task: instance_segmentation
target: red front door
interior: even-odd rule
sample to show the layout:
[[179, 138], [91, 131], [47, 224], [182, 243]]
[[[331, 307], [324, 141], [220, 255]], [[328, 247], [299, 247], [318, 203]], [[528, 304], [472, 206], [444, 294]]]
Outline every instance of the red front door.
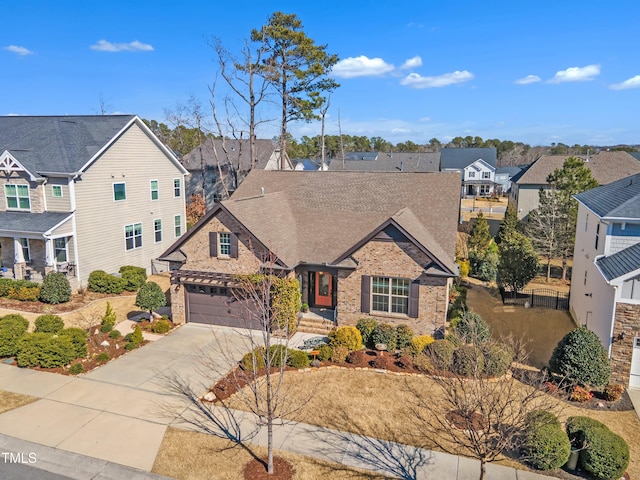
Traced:
[[330, 273], [322, 272], [316, 272], [315, 285], [315, 304], [318, 306], [328, 307], [332, 307], [332, 276]]

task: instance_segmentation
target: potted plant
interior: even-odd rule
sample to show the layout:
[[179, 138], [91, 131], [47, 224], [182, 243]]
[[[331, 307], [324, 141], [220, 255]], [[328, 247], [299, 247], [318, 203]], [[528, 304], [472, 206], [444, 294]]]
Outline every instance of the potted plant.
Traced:
[[309, 310], [309, 305], [307, 303], [303, 303], [301, 306], [301, 310], [303, 313], [307, 313]]

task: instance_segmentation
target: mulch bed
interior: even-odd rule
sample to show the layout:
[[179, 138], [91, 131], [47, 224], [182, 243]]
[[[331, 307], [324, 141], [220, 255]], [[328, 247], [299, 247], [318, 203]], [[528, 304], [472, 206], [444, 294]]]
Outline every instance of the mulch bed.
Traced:
[[[73, 360], [70, 365], [63, 367], [50, 368], [32, 367], [35, 370], [66, 375], [71, 375], [70, 368], [72, 365], [80, 363], [83, 367], [82, 373], [86, 373], [104, 364], [129, 352], [124, 348], [127, 342], [124, 340], [124, 336], [130, 332], [119, 332], [123, 335], [116, 339], [110, 338], [110, 333], [104, 333], [100, 332], [100, 325], [90, 327], [87, 331], [89, 333], [87, 346], [88, 353], [86, 358]], [[136, 323], [145, 331], [152, 331], [154, 323], [147, 320]], [[17, 362], [15, 357], [2, 359], [2, 363], [17, 366]], [[98, 356], [105, 352], [109, 354], [109, 359], [105, 360], [98, 360]], [[150, 342], [145, 340], [138, 347], [138, 348]], [[108, 341], [108, 345], [101, 345], [104, 341]], [[175, 325], [171, 324], [171, 329], [175, 328]]]
[[[95, 326], [90, 329], [91, 334], [88, 339], [88, 354], [86, 358], [73, 360], [69, 366], [52, 368], [33, 367], [34, 370], [67, 375], [71, 375], [69, 369], [71, 365], [78, 363], [83, 365], [83, 373], [86, 373], [104, 364], [129, 352], [124, 347], [126, 343], [123, 336], [130, 332], [120, 332], [124, 335], [117, 339], [113, 339], [109, 337], [109, 333], [104, 333], [100, 332], [100, 326]], [[17, 362], [14, 356], [3, 360], [3, 363], [17, 366]], [[109, 359], [105, 361], [98, 361], [97, 356], [106, 351], [109, 355]], [[106, 340], [110, 346], [102, 346], [101, 343]], [[139, 346], [145, 345], [149, 341], [144, 341]]]
[[274, 465], [274, 473], [270, 475], [267, 471], [267, 458], [265, 457], [257, 459], [253, 459], [246, 464], [243, 472], [245, 480], [288, 480], [292, 479], [295, 472], [294, 467], [285, 459], [274, 455], [273, 461]]
[[[77, 293], [73, 294], [69, 302], [58, 304], [49, 304], [38, 301], [35, 302], [23, 301], [5, 298], [0, 298], [0, 308], [15, 310], [39, 314], [58, 314], [73, 311], [83, 307], [96, 300], [113, 297], [113, 294], [108, 294], [85, 291], [82, 293]], [[137, 292], [130, 292], [124, 291], [118, 296], [134, 296]]]
[[[406, 356], [397, 357], [389, 352], [379, 352], [371, 350], [360, 350], [349, 355], [348, 362], [337, 363], [330, 361], [316, 362], [313, 368], [318, 368], [330, 366], [339, 366], [349, 368], [371, 368], [385, 370], [389, 372], [411, 374], [425, 374], [426, 372], [414, 368], [410, 357]], [[212, 387], [211, 391], [215, 396], [217, 401], [224, 401], [249, 384], [255, 376], [250, 372], [245, 372], [238, 366], [221, 379]], [[582, 408], [597, 410], [620, 411], [626, 411], [633, 410], [633, 405], [628, 395], [625, 391], [620, 399], [614, 402], [606, 401], [600, 392], [594, 392], [594, 397], [586, 403], [568, 401], [568, 394], [557, 392], [555, 396], [569, 404]], [[446, 376], [449, 372], [439, 372], [438, 375]], [[274, 368], [271, 373], [277, 373], [280, 369]], [[263, 376], [264, 369], [257, 373]], [[287, 366], [286, 370], [296, 370]]]

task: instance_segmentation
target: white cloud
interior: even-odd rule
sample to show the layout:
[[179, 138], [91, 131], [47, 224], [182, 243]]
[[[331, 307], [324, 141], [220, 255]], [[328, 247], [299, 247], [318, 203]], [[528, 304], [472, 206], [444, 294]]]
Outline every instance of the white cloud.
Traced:
[[609, 88], [615, 90], [622, 90], [627, 89], [640, 88], [640, 74], [630, 78], [620, 83], [616, 84], [612, 84]]
[[369, 58], [363, 55], [356, 57], [349, 57], [341, 60], [333, 67], [332, 72], [335, 76], [345, 78], [350, 78], [366, 76], [379, 76], [394, 70], [395, 67], [391, 64], [386, 63], [382, 58]]
[[33, 54], [35, 52], [33, 52], [26, 48], [21, 46], [9, 45], [11, 46], [4, 47], [4, 50], [17, 54], [17, 55], [24, 56]]
[[422, 60], [420, 56], [416, 55], [416, 56], [406, 60], [400, 68], [403, 69], [411, 69], [417, 67], [422, 66]]
[[579, 82], [592, 80], [600, 74], [600, 65], [589, 65], [584, 67], [571, 67], [561, 71], [558, 71], [555, 75], [549, 82], [550, 83]]
[[526, 77], [516, 80], [515, 83], [521, 85], [525, 85], [534, 83], [542, 81], [540, 77], [536, 75], [527, 75]]
[[430, 122], [431, 120], [431, 118], [429, 117], [422, 117], [417, 120], [420, 122]]
[[112, 43], [105, 40], [99, 40], [96, 44], [89, 46], [93, 50], [107, 52], [134, 51], [154, 51], [152, 45], [142, 43], [137, 40], [129, 43]]
[[466, 71], [456, 71], [451, 73], [447, 73], [439, 76], [432, 76], [424, 77], [416, 73], [412, 73], [406, 76], [400, 83], [407, 86], [418, 89], [441, 87], [466, 82], [474, 78], [474, 76], [471, 72], [464, 70]]

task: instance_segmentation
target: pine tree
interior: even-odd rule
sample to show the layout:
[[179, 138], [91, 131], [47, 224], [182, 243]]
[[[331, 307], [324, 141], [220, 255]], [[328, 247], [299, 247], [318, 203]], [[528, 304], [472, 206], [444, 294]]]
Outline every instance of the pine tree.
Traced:
[[481, 255], [486, 251], [490, 244], [492, 239], [490, 232], [488, 223], [482, 212], [480, 211], [474, 221], [473, 226], [468, 239], [468, 246], [470, 251], [473, 251]]
[[504, 218], [500, 225], [499, 230], [495, 238], [495, 242], [499, 245], [503, 239], [515, 231], [522, 232], [522, 226], [520, 221], [518, 218], [516, 207], [513, 203], [509, 203], [506, 209], [505, 213]]

